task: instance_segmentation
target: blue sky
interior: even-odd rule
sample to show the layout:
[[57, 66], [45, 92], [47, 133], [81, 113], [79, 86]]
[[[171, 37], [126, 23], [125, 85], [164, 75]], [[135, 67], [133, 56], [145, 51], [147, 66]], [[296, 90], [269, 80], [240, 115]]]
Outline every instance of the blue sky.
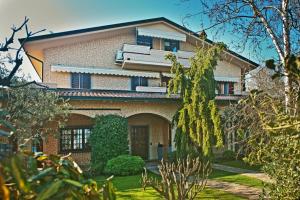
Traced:
[[[12, 24], [20, 24], [26, 15], [30, 18], [30, 28], [34, 31], [46, 28], [47, 30], [43, 33], [56, 32], [98, 26], [109, 24], [158, 17], [165, 17], [177, 23], [182, 25], [182, 21], [185, 16], [190, 13], [196, 13], [201, 9], [200, 0], [151, 0], [0, 0], [0, 37], [1, 41], [10, 34], [10, 28]], [[208, 25], [208, 21], [199, 17], [195, 17], [186, 21], [186, 26], [193, 31], [197, 31], [201, 30], [201, 24]], [[225, 34], [216, 38], [208, 31], [208, 38], [215, 40], [222, 41], [229, 44], [232, 39], [229, 34]], [[37, 77], [29, 62], [26, 59], [22, 68], [26, 74], [30, 73], [34, 80]], [[257, 61], [256, 57], [251, 56], [251, 52], [245, 51], [240, 54]]]

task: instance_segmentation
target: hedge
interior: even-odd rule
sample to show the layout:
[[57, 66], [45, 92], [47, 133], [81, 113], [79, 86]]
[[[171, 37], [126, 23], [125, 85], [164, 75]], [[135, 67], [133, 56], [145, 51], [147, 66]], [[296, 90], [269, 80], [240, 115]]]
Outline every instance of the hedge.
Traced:
[[105, 174], [114, 175], [119, 175], [123, 176], [128, 175], [133, 175], [138, 174], [142, 172], [145, 165], [145, 163], [142, 158], [138, 156], [125, 155], [121, 155], [108, 161], [105, 167], [104, 172]]
[[99, 116], [96, 116], [95, 120], [95, 124], [92, 131], [90, 138], [91, 150], [91, 162], [93, 171], [96, 171], [96, 173], [101, 173], [107, 161], [113, 158], [124, 154], [128, 154], [128, 122], [126, 118], [120, 116], [114, 115], [103, 115]]

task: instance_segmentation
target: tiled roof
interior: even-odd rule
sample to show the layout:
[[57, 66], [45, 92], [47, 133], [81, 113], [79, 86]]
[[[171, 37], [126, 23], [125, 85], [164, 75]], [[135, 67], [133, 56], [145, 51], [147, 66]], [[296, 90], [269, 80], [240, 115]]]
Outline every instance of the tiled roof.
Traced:
[[[73, 89], [55, 89], [55, 92], [57, 92], [59, 96], [68, 98], [73, 99], [88, 99], [95, 100], [93, 99], [106, 100], [104, 99], [111, 100], [117, 99], [124, 100], [137, 100], [135, 101], [142, 100], [168, 100], [175, 101], [179, 99], [179, 95], [173, 95], [169, 96], [165, 93], [145, 92], [128, 91], [124, 90], [125, 91], [119, 90], [93, 90]], [[243, 96], [239, 95], [226, 96], [224, 95], [217, 95], [215, 100], [231, 100], [235, 101], [240, 99]]]
[[56, 89], [56, 91], [59, 95], [60, 96], [65, 97], [69, 97], [70, 99], [74, 98], [93, 99], [114, 99], [114, 98], [118, 99], [122, 99], [143, 100], [163, 99], [167, 100], [178, 100], [180, 96], [176, 95], [171, 95], [170, 97], [165, 93], [158, 93], [140, 92], [132, 91], [112, 90], [92, 90], [72, 89]]

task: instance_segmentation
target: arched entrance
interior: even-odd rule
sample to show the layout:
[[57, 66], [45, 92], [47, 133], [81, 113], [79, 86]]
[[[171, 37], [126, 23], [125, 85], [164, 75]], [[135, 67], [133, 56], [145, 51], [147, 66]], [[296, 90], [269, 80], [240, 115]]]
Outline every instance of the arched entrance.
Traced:
[[141, 156], [144, 160], [155, 160], [160, 159], [163, 157], [167, 157], [168, 152], [171, 151], [172, 142], [172, 138], [171, 123], [166, 119], [158, 115], [149, 113], [143, 113], [141, 114], [136, 114], [129, 117], [128, 116], [129, 133], [129, 137], [130, 151], [132, 155], [136, 155]]

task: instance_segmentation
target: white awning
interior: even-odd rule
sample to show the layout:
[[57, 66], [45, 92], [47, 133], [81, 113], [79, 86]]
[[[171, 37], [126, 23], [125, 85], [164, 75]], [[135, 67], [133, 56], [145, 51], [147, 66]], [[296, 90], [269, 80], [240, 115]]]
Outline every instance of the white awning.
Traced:
[[[223, 77], [215, 76], [215, 80], [217, 81], [224, 82], [240, 82], [240, 78], [234, 77]], [[174, 77], [174, 75], [170, 73], [166, 73], [164, 72], [163, 71], [162, 76], [172, 78]]]
[[59, 72], [78, 73], [85, 73], [94, 74], [113, 75], [124, 76], [135, 77], [139, 77], [156, 78], [160, 78], [160, 74], [157, 72], [144, 72], [131, 70], [113, 69], [106, 68], [86, 67], [78, 67], [59, 65], [51, 65], [51, 71], [55, 72]]
[[240, 78], [236, 77], [225, 77], [215, 76], [215, 80], [217, 81], [224, 82], [239, 82], [240, 80]]
[[139, 35], [148, 36], [152, 37], [168, 39], [180, 41], [186, 41], [186, 35], [182, 33], [166, 31], [159, 30], [157, 29], [141, 28], [137, 28], [138, 34]]

